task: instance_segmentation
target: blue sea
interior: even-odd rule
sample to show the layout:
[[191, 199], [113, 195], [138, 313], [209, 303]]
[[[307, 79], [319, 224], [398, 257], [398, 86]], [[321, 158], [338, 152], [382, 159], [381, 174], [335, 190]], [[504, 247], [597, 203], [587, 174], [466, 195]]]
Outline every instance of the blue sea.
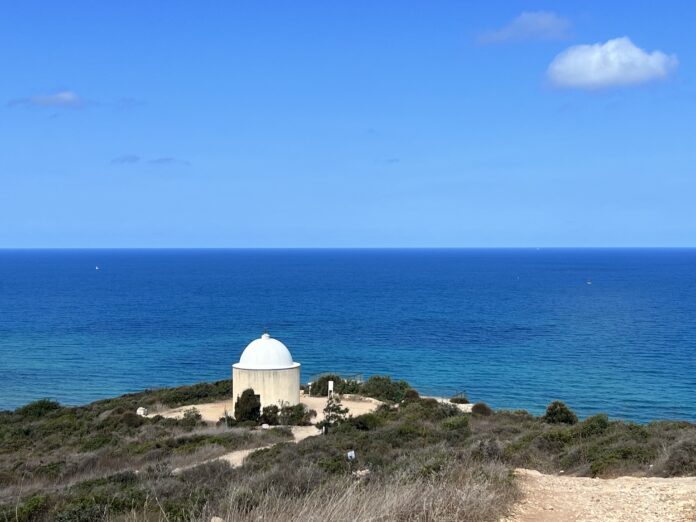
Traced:
[[582, 416], [600, 412], [640, 422], [664, 418], [696, 421], [696, 249], [507, 249], [354, 250], [0, 250], [0, 409], [10, 409], [45, 396], [70, 405], [144, 389], [228, 378], [243, 348], [266, 329], [289, 347], [296, 361], [301, 362], [304, 381], [323, 371], [365, 375], [386, 374], [407, 380], [424, 393], [444, 395], [465, 391], [472, 401], [484, 401], [495, 407], [525, 409], [539, 414], [552, 399], [564, 400]]

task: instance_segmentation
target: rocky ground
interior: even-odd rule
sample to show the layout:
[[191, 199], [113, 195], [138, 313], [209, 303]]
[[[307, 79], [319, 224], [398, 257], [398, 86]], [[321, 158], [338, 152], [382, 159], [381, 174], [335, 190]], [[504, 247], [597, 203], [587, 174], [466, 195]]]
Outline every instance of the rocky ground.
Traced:
[[519, 479], [524, 498], [515, 506], [513, 515], [504, 522], [648, 522], [696, 521], [696, 477], [674, 478], [621, 477], [612, 479], [598, 479], [578, 477], [546, 475], [530, 470], [519, 469], [515, 471]]

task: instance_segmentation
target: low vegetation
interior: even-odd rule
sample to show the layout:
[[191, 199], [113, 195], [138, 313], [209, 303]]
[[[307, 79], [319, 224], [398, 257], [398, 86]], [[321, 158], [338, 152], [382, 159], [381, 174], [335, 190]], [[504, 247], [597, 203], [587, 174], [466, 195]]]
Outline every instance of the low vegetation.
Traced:
[[241, 422], [249, 421], [256, 423], [260, 420], [261, 414], [261, 407], [260, 398], [255, 393], [253, 389], [245, 389], [242, 393], [236, 400], [234, 409], [236, 421]]
[[377, 399], [384, 402], [389, 402], [396, 403], [401, 402], [409, 391], [415, 392], [406, 381], [401, 380], [397, 381], [393, 380], [388, 376], [373, 376], [364, 382], [360, 382], [353, 380], [346, 380], [337, 375], [324, 375], [314, 382], [308, 392], [313, 396], [328, 396], [328, 381], [334, 381], [334, 392], [341, 395], [348, 394], [356, 394]]
[[489, 416], [493, 414], [493, 410], [486, 404], [482, 402], [473, 404], [471, 410], [471, 414], [479, 416]]
[[560, 401], [553, 401], [549, 405], [543, 418], [545, 422], [552, 424], [567, 424], [572, 425], [578, 423], [578, 416], [566, 405]]
[[[38, 401], [11, 412], [0, 412], [0, 521], [186, 520], [207, 521], [214, 515], [229, 520], [499, 520], [519, 496], [512, 470], [520, 466], [548, 472], [605, 477], [633, 473], [658, 476], [696, 475], [696, 424], [662, 421], [643, 425], [611, 420], [602, 414], [579, 420], [564, 403], [551, 404], [545, 416], [535, 417], [524, 411], [494, 411], [484, 404], [474, 406], [476, 412], [467, 415], [455, 404], [420, 397], [405, 389], [400, 398], [358, 417], [346, 416], [339, 399], [326, 404], [331, 417], [329, 433], [291, 445], [289, 428], [262, 429], [206, 425], [192, 408], [183, 419], [143, 418], [132, 413], [138, 405], [162, 403], [163, 390], [102, 401], [72, 409], [50, 401]], [[268, 446], [251, 454], [242, 469], [209, 459], [230, 450]], [[372, 393], [396, 398], [401, 394], [399, 381], [373, 380]], [[283, 408], [263, 408], [257, 421], [283, 421]], [[192, 404], [188, 390], [180, 388], [176, 392], [184, 404]], [[171, 474], [175, 467], [185, 468], [181, 473]], [[191, 463], [209, 461], [187, 469]]]
[[171, 407], [221, 399], [222, 391], [231, 389], [228, 382], [205, 384], [132, 394], [79, 407], [65, 407], [51, 400], [36, 401], [13, 411], [0, 411], [0, 520], [99, 520], [94, 514], [96, 510], [120, 512], [142, 506], [148, 492], [134, 486], [141, 483], [140, 474], [152, 469], [173, 469], [212, 458], [234, 450], [259, 447], [293, 438], [288, 429], [255, 430], [206, 425], [194, 407], [186, 410], [182, 419], [167, 419], [160, 416], [149, 418], [136, 415], [135, 410], [142, 405], [151, 407], [165, 403]]
[[255, 395], [253, 388], [243, 391], [235, 403], [235, 418], [227, 416], [224, 420], [228, 426], [237, 426], [254, 427], [258, 425], [308, 426], [316, 415], [316, 411], [309, 409], [303, 404], [292, 405], [286, 404], [280, 406], [274, 405], [269, 405], [261, 409], [259, 397]]

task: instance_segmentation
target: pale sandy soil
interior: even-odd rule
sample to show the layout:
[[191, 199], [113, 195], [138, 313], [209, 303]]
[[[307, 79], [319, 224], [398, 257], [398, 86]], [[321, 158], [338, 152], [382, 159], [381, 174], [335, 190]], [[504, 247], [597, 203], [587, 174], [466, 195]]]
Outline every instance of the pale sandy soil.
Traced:
[[[348, 408], [350, 415], [356, 416], [374, 411], [382, 402], [376, 399], [353, 395], [342, 395], [341, 402], [344, 407]], [[319, 422], [324, 419], [323, 410], [326, 405], [327, 397], [314, 397], [303, 395], [301, 398], [301, 402], [311, 409], [317, 411], [317, 416], [312, 422]]]
[[232, 412], [232, 400], [201, 404], [196, 404], [174, 408], [154, 409], [146, 416], [151, 417], [160, 415], [166, 418], [182, 418], [185, 411], [194, 408], [200, 413], [204, 421], [215, 423], [221, 418], [225, 416], [225, 411]]
[[[194, 408], [200, 413], [204, 421], [213, 423], [224, 417], [225, 411], [231, 414], [233, 401], [232, 399], [218, 402], [191, 405], [168, 409], [154, 410], [148, 414], [148, 418], [156, 415], [160, 415], [167, 418], [182, 418], [186, 410]], [[350, 415], [356, 416], [373, 411], [382, 403], [375, 399], [350, 395], [345, 395], [340, 399], [344, 407], [348, 408]], [[323, 410], [326, 404], [327, 398], [323, 397], [313, 397], [302, 394], [301, 402], [311, 409], [317, 411], [317, 416], [312, 422], [317, 422], [323, 420]]]
[[[265, 449], [272, 446], [268, 445], [257, 448], [244, 450], [233, 451], [213, 460], [223, 460], [229, 463], [233, 467], [241, 466], [248, 455], [260, 449]], [[294, 438], [293, 442], [297, 443], [298, 442], [312, 436], [320, 435], [321, 431], [314, 426], [291, 426]]]
[[515, 471], [524, 497], [515, 508], [512, 516], [503, 520], [507, 522], [652, 522], [696, 521], [696, 477], [681, 478], [623, 477], [612, 479], [596, 479], [580, 477], [545, 475], [536, 471], [520, 469]]
[[[186, 410], [194, 408], [200, 413], [203, 420], [209, 422], [217, 422], [226, 412], [231, 412], [232, 400], [192, 405], [151, 412], [148, 417], [159, 415], [168, 418], [182, 418]], [[342, 405], [348, 409], [350, 414], [356, 416], [373, 411], [382, 403], [376, 399], [347, 395], [341, 397]], [[214, 460], [224, 460], [234, 467], [242, 465], [245, 458], [254, 451], [271, 447], [267, 445], [258, 448], [239, 450], [228, 453], [216, 458], [173, 470], [174, 475], [193, 466]], [[312, 422], [318, 422], [324, 419], [323, 412], [327, 399], [323, 397], [313, 397], [302, 395], [301, 402], [311, 409], [316, 411], [317, 415]], [[312, 436], [320, 435], [321, 431], [312, 425], [310, 426], [291, 426], [295, 443]]]

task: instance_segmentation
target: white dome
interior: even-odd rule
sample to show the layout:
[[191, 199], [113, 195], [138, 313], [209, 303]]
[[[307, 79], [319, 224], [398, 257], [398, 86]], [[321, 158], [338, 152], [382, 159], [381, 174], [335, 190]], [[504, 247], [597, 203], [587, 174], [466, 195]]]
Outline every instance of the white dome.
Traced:
[[264, 333], [260, 338], [253, 341], [248, 345], [241, 355], [239, 363], [232, 365], [236, 368], [258, 370], [282, 369], [298, 367], [300, 363], [294, 363], [290, 352], [286, 346], [278, 340], [270, 337], [269, 333]]

